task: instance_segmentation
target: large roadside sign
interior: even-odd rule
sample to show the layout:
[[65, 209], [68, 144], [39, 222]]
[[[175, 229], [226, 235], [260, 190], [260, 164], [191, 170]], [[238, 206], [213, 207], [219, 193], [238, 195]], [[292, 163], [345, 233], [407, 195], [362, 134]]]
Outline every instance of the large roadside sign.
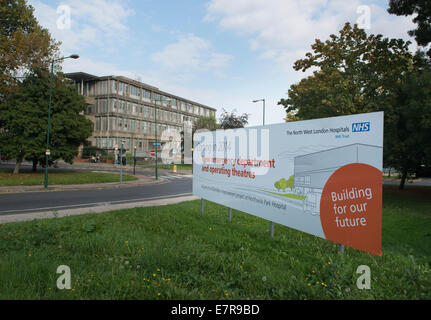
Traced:
[[383, 151], [383, 112], [370, 113], [294, 122], [230, 130], [219, 130], [212, 132], [197, 132], [194, 136], [193, 173], [193, 194], [205, 199], [344, 245], [381, 256], [382, 173]]

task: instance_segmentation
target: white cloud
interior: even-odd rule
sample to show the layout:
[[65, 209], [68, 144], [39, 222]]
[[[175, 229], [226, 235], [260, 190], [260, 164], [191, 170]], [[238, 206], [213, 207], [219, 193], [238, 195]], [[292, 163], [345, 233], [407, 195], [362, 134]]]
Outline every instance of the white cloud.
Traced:
[[70, 6], [72, 19], [74, 19], [78, 22], [83, 21], [94, 24], [100, 30], [101, 30], [109, 35], [115, 35], [119, 32], [127, 30], [125, 23], [125, 20], [135, 12], [131, 9], [127, 8], [124, 1], [114, 0], [94, 0], [90, 1], [86, 0], [68, 0], [63, 3]]
[[211, 42], [205, 39], [196, 36], [192, 34], [180, 36], [177, 42], [167, 45], [162, 51], [152, 54], [152, 60], [158, 63], [169, 72], [181, 73], [181, 74], [186, 75], [192, 73], [206, 71], [213, 71], [215, 72], [229, 65], [232, 58], [232, 56], [225, 54], [214, 52]]
[[[268, 59], [277, 63], [282, 70], [291, 72], [294, 61], [304, 57], [304, 53], [311, 50], [311, 46], [316, 39], [327, 40], [330, 34], [337, 34], [346, 22], [357, 23], [361, 13], [357, 12], [359, 6], [363, 5], [360, 0], [276, 0], [211, 0], [207, 6], [206, 21], [216, 22], [224, 31], [233, 31], [239, 35], [248, 38], [250, 49], [257, 52], [257, 57], [261, 59]], [[409, 39], [407, 31], [414, 28], [411, 18], [394, 16], [387, 13], [385, 6], [369, 5], [371, 27], [367, 32], [376, 34], [380, 33], [387, 37]]]
[[[29, 2], [35, 9], [35, 15], [40, 24], [49, 30], [53, 37], [58, 41], [62, 42], [61, 49], [67, 54], [89, 46], [97, 45], [102, 46], [106, 45], [107, 41], [116, 41], [127, 37], [127, 30], [126, 19], [135, 12], [127, 7], [124, 1], [116, 0], [95, 0], [91, 1], [79, 0], [64, 0], [58, 5], [50, 5], [38, 0], [30, 0]], [[65, 12], [61, 10], [57, 12], [59, 7], [68, 9], [68, 13], [70, 18], [70, 24], [64, 28], [59, 27], [58, 21]]]

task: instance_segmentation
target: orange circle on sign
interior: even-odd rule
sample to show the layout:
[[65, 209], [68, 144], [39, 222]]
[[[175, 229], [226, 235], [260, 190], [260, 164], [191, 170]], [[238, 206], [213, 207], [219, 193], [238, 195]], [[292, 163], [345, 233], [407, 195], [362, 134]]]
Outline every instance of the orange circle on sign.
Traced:
[[382, 172], [374, 167], [366, 164], [358, 163], [354, 163], [342, 167], [335, 171], [327, 181], [323, 190], [320, 205], [320, 217], [322, 226], [326, 239], [354, 248], [374, 254], [378, 255], [382, 255], [381, 248], [381, 225], [382, 203]]

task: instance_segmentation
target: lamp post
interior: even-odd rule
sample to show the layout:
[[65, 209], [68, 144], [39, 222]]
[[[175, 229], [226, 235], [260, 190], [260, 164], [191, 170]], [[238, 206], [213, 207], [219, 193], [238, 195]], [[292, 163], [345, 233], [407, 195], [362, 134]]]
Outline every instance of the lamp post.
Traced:
[[120, 184], [122, 183], [123, 179], [123, 153], [124, 145], [125, 141], [123, 140], [121, 140], [120, 158]]
[[[155, 118], [154, 132], [155, 138], [155, 144], [154, 142], [155, 150], [155, 177], [157, 181], [158, 179], [158, 158], [157, 139], [157, 103], [155, 98], [154, 101], [154, 106], [155, 114], [154, 112]], [[160, 102], [161, 100], [161, 95], [160, 97]]]
[[253, 100], [253, 104], [254, 103], [262, 101], [263, 103], [263, 125], [265, 125], [265, 99], [259, 99], [257, 100]]
[[[157, 106], [156, 99], [154, 99], [155, 117], [155, 130], [154, 128], [155, 134], [155, 163], [156, 161], [155, 168], [155, 177], [157, 181], [158, 179], [158, 150], [157, 131]], [[162, 106], [162, 95], [160, 95], [160, 103]], [[166, 101], [171, 101], [171, 99], [166, 99]]]
[[50, 153], [50, 124], [51, 120], [52, 98], [52, 88], [53, 74], [53, 70], [54, 62], [60, 61], [63, 60], [70, 58], [74, 59], [78, 59], [80, 55], [74, 54], [71, 55], [67, 57], [63, 57], [56, 59], [53, 58], [51, 61], [50, 75], [49, 96], [49, 103], [48, 120], [47, 139], [45, 155], [46, 155], [46, 164], [45, 171], [44, 184], [44, 188], [48, 188], [48, 166], [49, 162], [48, 160]]
[[[263, 127], [265, 124], [265, 99], [259, 99], [257, 100], [253, 100], [253, 104], [254, 103], [262, 101], [263, 103]], [[270, 236], [273, 237], [274, 235], [274, 223], [272, 220], [270, 223]]]
[[136, 151], [137, 147], [135, 145], [134, 148], [134, 164], [133, 171], [133, 175], [135, 175], [136, 160]]

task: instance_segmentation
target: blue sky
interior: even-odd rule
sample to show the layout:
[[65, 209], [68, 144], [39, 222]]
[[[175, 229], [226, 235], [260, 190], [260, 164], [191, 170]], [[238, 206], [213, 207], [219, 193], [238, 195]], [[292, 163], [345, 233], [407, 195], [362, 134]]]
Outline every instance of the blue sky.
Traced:
[[331, 33], [337, 33], [347, 21], [361, 24], [368, 33], [382, 34], [386, 37], [399, 38], [412, 41], [412, 51], [416, 48], [413, 40], [407, 35], [407, 31], [415, 28], [411, 17], [399, 17], [387, 14], [388, 1], [376, 0], [201, 0], [30, 0], [40, 24], [48, 29], [56, 40], [62, 42], [61, 49], [64, 56], [75, 52], [81, 56], [78, 60], [64, 60], [63, 72], [86, 72], [101, 76], [106, 75], [121, 75], [133, 78], [157, 87], [162, 90], [205, 104], [218, 109], [217, 116], [223, 109], [250, 114], [249, 125], [260, 125], [262, 121], [262, 103], [252, 103], [252, 100], [264, 98], [266, 102], [266, 123], [281, 123], [285, 115], [284, 109], [276, 103], [282, 98], [287, 98], [287, 91], [291, 85], [307, 75], [293, 70], [293, 62], [303, 57], [316, 38], [326, 41]]

